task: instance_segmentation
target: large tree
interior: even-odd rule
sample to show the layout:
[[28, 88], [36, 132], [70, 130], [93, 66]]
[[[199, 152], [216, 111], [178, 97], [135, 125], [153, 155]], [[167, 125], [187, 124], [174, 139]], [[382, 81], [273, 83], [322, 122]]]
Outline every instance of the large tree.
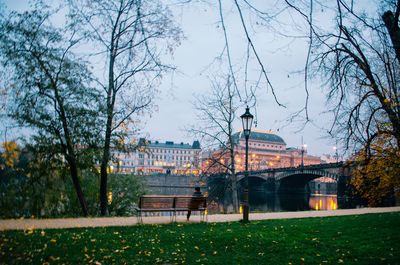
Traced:
[[90, 148], [80, 148], [84, 146], [91, 146], [97, 134], [96, 129], [96, 120], [98, 111], [90, 106], [97, 106], [97, 95], [94, 90], [90, 89], [90, 75], [85, 64], [70, 51], [76, 43], [73, 39], [73, 34], [69, 34], [63, 29], [58, 29], [52, 26], [50, 21], [51, 13], [40, 10], [36, 10], [28, 12], [20, 13], [13, 12], [0, 21], [0, 55], [3, 71], [7, 71], [11, 76], [11, 80], [3, 80], [4, 87], [3, 91], [9, 95], [9, 103], [6, 110], [9, 116], [19, 122], [20, 126], [32, 128], [33, 132], [50, 143], [48, 152], [66, 160], [65, 167], [70, 173], [83, 214], [89, 215], [79, 179], [79, 170], [81, 166], [81, 156]]
[[[369, 147], [376, 137], [383, 134], [390, 135], [396, 140], [398, 149], [400, 141], [399, 69], [399, 62], [396, 58], [396, 54], [389, 36], [378, 14], [373, 14], [369, 17], [358, 15], [356, 11], [350, 8], [349, 4], [344, 1], [337, 1], [337, 23], [336, 32], [329, 34], [314, 31], [319, 42], [320, 48], [316, 58], [320, 63], [320, 70], [325, 73], [328, 78], [328, 99], [335, 103], [333, 109], [335, 116], [333, 127], [334, 135], [340, 135], [340, 131], [345, 132], [342, 136], [348, 146], [363, 147]], [[397, 9], [397, 4], [391, 7]], [[390, 126], [382, 126], [387, 123]]]
[[400, 1], [382, 1], [379, 8], [374, 9], [354, 1], [336, 0], [332, 6], [330, 3], [325, 6], [327, 14], [334, 14], [335, 22], [334, 27], [323, 27], [314, 19], [319, 17], [318, 6], [297, 1], [287, 2], [289, 6], [301, 14], [309, 26], [310, 54], [307, 75], [311, 73], [322, 74], [326, 81], [325, 85], [328, 102], [333, 118], [333, 122], [330, 133], [343, 141], [346, 149], [356, 152], [355, 158], [359, 164], [355, 173], [356, 178], [353, 183], [363, 197], [367, 198], [370, 204], [378, 204], [381, 199], [399, 188], [399, 178], [396, 166], [398, 158], [400, 145], [400, 94], [399, 19]]
[[221, 172], [226, 172], [229, 177], [228, 191], [232, 196], [234, 211], [238, 211], [237, 179], [235, 172], [235, 139], [233, 138], [234, 130], [234, 123], [236, 119], [236, 112], [239, 106], [239, 100], [238, 95], [234, 87], [232, 77], [228, 75], [224, 77], [215, 78], [211, 83], [211, 93], [197, 97], [193, 104], [196, 112], [196, 124], [187, 129], [190, 134], [202, 140], [204, 147], [210, 150], [207, 159], [206, 170], [211, 172], [213, 168], [219, 168]]
[[137, 117], [153, 109], [152, 101], [156, 91], [156, 87], [163, 73], [174, 68], [161, 62], [162, 54], [166, 52], [171, 52], [181, 39], [181, 31], [173, 22], [171, 12], [160, 1], [140, 0], [103, 0], [88, 1], [70, 0], [71, 12], [71, 25], [75, 28], [80, 28], [86, 38], [90, 41], [91, 49], [94, 53], [92, 59], [104, 63], [105, 77], [98, 78], [104, 97], [104, 113], [103, 148], [101, 160], [101, 175], [100, 192], [101, 214], [105, 215], [107, 211], [107, 169], [111, 156], [111, 149], [120, 146], [134, 146], [133, 140], [128, 138], [130, 132], [137, 130]]

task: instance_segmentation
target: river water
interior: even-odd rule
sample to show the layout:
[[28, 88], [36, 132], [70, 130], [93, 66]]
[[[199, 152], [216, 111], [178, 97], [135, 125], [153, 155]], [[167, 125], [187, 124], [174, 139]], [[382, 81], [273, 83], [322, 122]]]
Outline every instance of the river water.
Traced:
[[253, 191], [249, 193], [249, 199], [250, 211], [254, 212], [261, 211], [263, 212], [268, 211], [276, 212], [285, 211], [294, 211], [317, 210], [333, 210], [356, 207], [343, 198], [338, 198], [338, 195], [326, 194], [301, 193], [303, 194], [295, 193], [270, 193]]

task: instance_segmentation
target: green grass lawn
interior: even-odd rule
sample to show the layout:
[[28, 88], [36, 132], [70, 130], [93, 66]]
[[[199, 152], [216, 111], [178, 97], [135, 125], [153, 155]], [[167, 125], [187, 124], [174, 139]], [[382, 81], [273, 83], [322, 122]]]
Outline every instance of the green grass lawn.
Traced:
[[278, 220], [253, 221], [245, 225], [239, 222], [227, 223], [200, 223], [153, 225], [142, 225], [127, 227], [116, 227], [69, 229], [28, 230], [24, 231], [0, 231], [0, 264], [172, 264], [273, 264], [400, 264], [400, 213], [387, 213], [352, 216]]

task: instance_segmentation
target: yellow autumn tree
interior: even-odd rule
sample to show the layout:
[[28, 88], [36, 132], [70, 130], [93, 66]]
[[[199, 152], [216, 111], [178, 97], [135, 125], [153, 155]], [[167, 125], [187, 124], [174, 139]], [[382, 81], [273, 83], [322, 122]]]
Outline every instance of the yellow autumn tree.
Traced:
[[1, 169], [4, 170], [7, 168], [14, 168], [18, 160], [19, 152], [19, 148], [15, 140], [10, 142], [3, 142], [2, 145], [3, 153], [2, 151], [1, 157], [3, 158], [0, 165]]
[[352, 183], [356, 189], [356, 192], [363, 198], [367, 200], [369, 206], [376, 206], [382, 204], [385, 199], [392, 199], [399, 196], [400, 186], [400, 151], [393, 142], [393, 139], [387, 135], [379, 136], [371, 145], [370, 148], [364, 148], [354, 159], [359, 163], [355, 171], [354, 171]]

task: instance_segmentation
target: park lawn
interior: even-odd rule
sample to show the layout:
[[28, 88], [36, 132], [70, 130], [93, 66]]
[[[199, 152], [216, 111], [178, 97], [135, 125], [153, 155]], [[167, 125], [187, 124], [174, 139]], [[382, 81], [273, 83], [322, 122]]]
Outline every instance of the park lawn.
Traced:
[[0, 231], [0, 264], [170, 264], [244, 264], [248, 265], [259, 264], [400, 264], [400, 213], [386, 213], [351, 216], [276, 220], [255, 221], [245, 224], [239, 222], [225, 223], [175, 223], [159, 225], [142, 225], [126, 227], [114, 227], [12, 231]]

